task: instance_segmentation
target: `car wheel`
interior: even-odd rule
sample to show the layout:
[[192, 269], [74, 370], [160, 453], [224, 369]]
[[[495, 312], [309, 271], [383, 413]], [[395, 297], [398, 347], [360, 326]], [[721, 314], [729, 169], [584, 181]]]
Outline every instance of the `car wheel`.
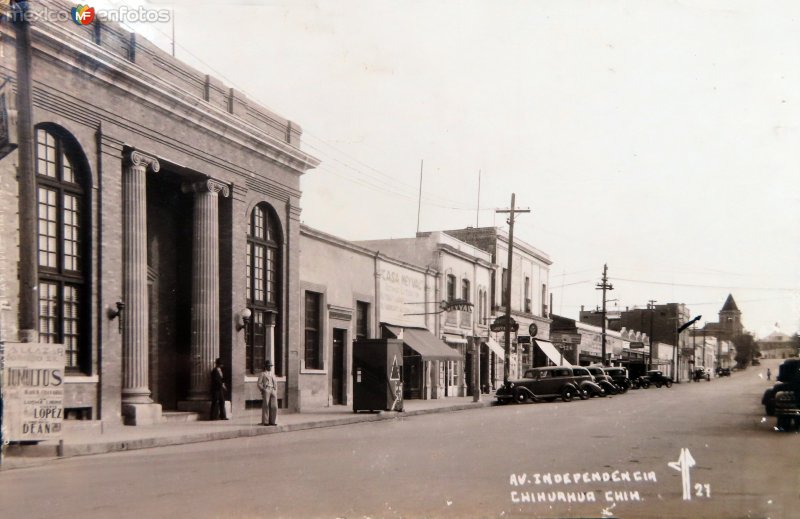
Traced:
[[665, 381], [665, 385], [668, 389], [669, 388], [671, 387], [673, 383], [671, 381], [667, 381], [666, 383]]
[[528, 400], [528, 394], [526, 391], [521, 388], [517, 388], [514, 392], [514, 401], [520, 404], [526, 403]]
[[589, 394], [588, 390], [583, 389], [579, 389], [578, 392], [578, 394], [581, 400], [586, 400], [590, 398], [590, 394]]
[[791, 424], [791, 418], [784, 416], [779, 416], [776, 422], [776, 426], [779, 431], [789, 431]]
[[618, 393], [623, 394], [625, 394], [628, 390], [628, 386], [623, 384], [619, 385], [618, 386]]
[[655, 385], [656, 388], [661, 388], [661, 384], [660, 382], [656, 382]]
[[561, 393], [561, 397], [564, 402], [569, 402], [573, 399], [574, 395], [574, 391], [571, 387], [567, 387], [563, 389]]

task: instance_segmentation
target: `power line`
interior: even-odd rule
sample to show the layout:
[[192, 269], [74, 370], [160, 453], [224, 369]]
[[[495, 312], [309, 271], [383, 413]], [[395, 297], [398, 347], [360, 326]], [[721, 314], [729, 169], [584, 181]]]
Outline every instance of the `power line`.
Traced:
[[680, 283], [664, 282], [643, 280], [615, 277], [611, 279], [618, 281], [623, 281], [646, 284], [670, 286], [676, 286], [700, 288], [720, 289], [731, 290], [747, 290], [770, 291], [800, 292], [800, 288], [788, 288], [766, 287], [742, 287], [732, 286], [708, 285], [685, 283]]

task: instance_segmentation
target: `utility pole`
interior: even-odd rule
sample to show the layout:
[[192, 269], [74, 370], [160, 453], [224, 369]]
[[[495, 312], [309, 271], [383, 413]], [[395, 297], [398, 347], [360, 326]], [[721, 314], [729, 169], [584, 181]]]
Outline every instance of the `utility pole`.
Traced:
[[607, 264], [604, 264], [602, 282], [596, 285], [596, 289], [602, 290], [602, 323], [601, 341], [602, 339], [601, 353], [602, 359], [601, 363], [604, 367], [607, 365], [606, 356], [606, 292], [613, 289], [613, 285], [608, 283], [607, 272]]
[[[692, 345], [693, 347], [692, 356], [694, 363], [693, 369], [696, 370], [698, 365], [696, 357], [696, 323], [692, 325]], [[704, 357], [701, 361], [701, 365], [705, 368], [704, 361]], [[690, 382], [692, 378], [690, 374]]]
[[705, 366], [706, 343], [706, 331], [707, 330], [703, 329], [703, 344], [702, 348], [703, 354], [703, 360]]
[[479, 226], [480, 208], [480, 202], [481, 180], [481, 171], [479, 168], [478, 181], [477, 201], [476, 216], [476, 230]]
[[506, 292], [504, 300], [505, 310], [505, 322], [504, 337], [505, 341], [504, 378], [504, 384], [508, 384], [510, 368], [510, 343], [511, 321], [511, 287], [514, 237], [513, 236], [515, 217], [517, 213], [530, 213], [530, 209], [516, 209], [515, 204], [515, 193], [512, 193], [511, 200], [510, 209], [504, 210], [497, 209], [495, 213], [509, 213], [509, 217], [507, 221], [509, 225], [508, 251], [507, 266]]
[[648, 308], [650, 311], [649, 345], [649, 355], [648, 370], [653, 370], [653, 326], [655, 306], [656, 300], [648, 300]]
[[420, 180], [419, 184], [418, 203], [417, 227], [417, 233], [419, 233], [420, 225], [421, 201], [422, 192], [423, 172], [424, 159], [421, 159], [420, 168]]

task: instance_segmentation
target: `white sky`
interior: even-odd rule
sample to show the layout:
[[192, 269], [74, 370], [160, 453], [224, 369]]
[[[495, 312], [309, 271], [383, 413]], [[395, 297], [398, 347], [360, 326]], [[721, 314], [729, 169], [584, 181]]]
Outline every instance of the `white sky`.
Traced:
[[[580, 305], [598, 306], [601, 294], [594, 288], [607, 261], [618, 306], [644, 306], [648, 300], [685, 303], [705, 321], [714, 321], [728, 293], [733, 293], [748, 329], [763, 337], [778, 324], [788, 334], [800, 327], [800, 1], [721, 1], [347, 0], [274, 0], [201, 3], [180, 0], [151, 7], [176, 6], [177, 57], [217, 76], [283, 116], [298, 122], [305, 130], [303, 148], [324, 162], [303, 178], [303, 222], [346, 239], [411, 237], [416, 229], [420, 160], [424, 160], [421, 231], [476, 225], [478, 170], [482, 171], [480, 225], [506, 225], [492, 209], [506, 207], [515, 191], [518, 205], [533, 210], [519, 219], [515, 235], [550, 254], [555, 313], [576, 318]], [[168, 50], [170, 25], [136, 28]], [[90, 4], [105, 8], [111, 0]]]

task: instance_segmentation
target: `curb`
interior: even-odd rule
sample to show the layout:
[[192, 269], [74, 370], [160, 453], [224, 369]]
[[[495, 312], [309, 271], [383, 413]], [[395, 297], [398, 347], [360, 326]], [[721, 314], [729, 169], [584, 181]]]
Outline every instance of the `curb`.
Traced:
[[[57, 459], [110, 453], [231, 439], [252, 437], [290, 432], [390, 420], [408, 417], [489, 407], [494, 404], [491, 400], [434, 408], [400, 412], [392, 411], [382, 411], [375, 414], [363, 415], [355, 414], [340, 418], [266, 427], [258, 425], [245, 425], [235, 429], [224, 431], [209, 431], [176, 435], [157, 436], [137, 439], [73, 444], [64, 443], [43, 445], [11, 445], [6, 448], [6, 458], [40, 459], [45, 462], [48, 458]], [[0, 467], [1, 471], [22, 467]]]

